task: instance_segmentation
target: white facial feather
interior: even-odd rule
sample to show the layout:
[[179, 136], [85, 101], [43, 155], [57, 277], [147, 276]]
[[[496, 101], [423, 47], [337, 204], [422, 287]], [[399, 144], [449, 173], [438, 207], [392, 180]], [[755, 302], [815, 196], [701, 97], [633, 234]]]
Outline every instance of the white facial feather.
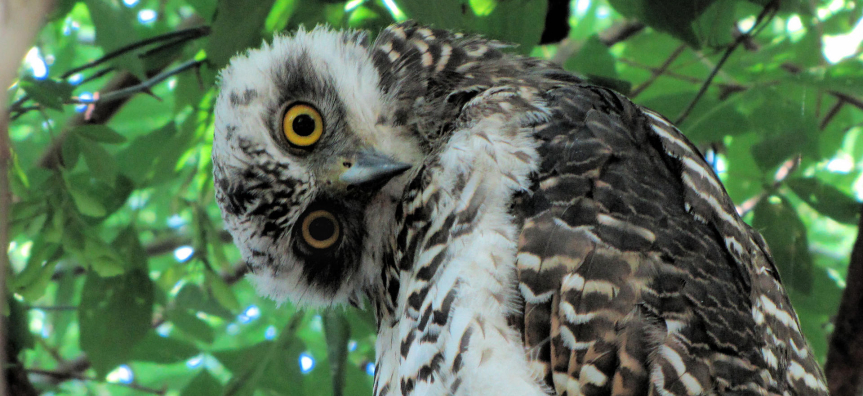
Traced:
[[[254, 165], [265, 167], [279, 164], [279, 174], [286, 184], [290, 180], [295, 202], [280, 202], [290, 208], [281, 223], [293, 226], [309, 204], [320, 184], [313, 173], [279, 144], [269, 131], [267, 113], [280, 106], [281, 91], [275, 76], [285, 73], [285, 67], [297, 60], [310, 64], [314, 79], [334, 88], [339, 103], [344, 110], [344, 120], [357, 140], [378, 152], [404, 163], [418, 163], [422, 155], [415, 140], [381, 120], [391, 119], [396, 106], [388, 105], [390, 99], [380, 92], [378, 74], [365, 47], [352, 39], [354, 33], [334, 31], [322, 26], [311, 31], [299, 30], [294, 36], [276, 35], [271, 43], [235, 57], [221, 74], [221, 92], [217, 101], [213, 155], [217, 175], [229, 172], [233, 178], [244, 177], [243, 171]], [[318, 290], [302, 276], [302, 262], [291, 250], [291, 231], [274, 238], [261, 235], [261, 224], [244, 216], [233, 216], [223, 211], [225, 226], [231, 233], [244, 258], [255, 269], [250, 278], [260, 293], [281, 303], [289, 299], [297, 305], [325, 305], [346, 303], [350, 297], [358, 297], [369, 284], [379, 281], [381, 253], [385, 232], [370, 233], [365, 239], [358, 270], [354, 274], [346, 273], [335, 293]], [[405, 176], [390, 182], [368, 206], [364, 226], [371, 230], [392, 229], [393, 202], [401, 193]], [[253, 147], [253, 156], [242, 146]]]

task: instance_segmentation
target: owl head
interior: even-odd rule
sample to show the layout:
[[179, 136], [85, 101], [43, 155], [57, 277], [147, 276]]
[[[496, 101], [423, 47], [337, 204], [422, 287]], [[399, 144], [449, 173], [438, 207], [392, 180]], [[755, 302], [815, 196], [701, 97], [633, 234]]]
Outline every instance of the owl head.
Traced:
[[395, 202], [401, 195], [407, 170], [421, 161], [420, 146], [413, 136], [395, 122], [395, 97], [389, 93], [372, 59], [365, 34], [318, 28], [288, 36], [276, 36], [271, 43], [233, 58], [220, 75], [221, 87], [215, 109], [215, 133], [212, 153], [216, 196], [226, 226], [252, 272], [250, 277], [260, 293], [280, 302], [289, 299], [298, 305], [324, 305], [356, 301], [371, 284], [379, 282], [381, 254], [387, 238], [384, 231], [392, 227]]

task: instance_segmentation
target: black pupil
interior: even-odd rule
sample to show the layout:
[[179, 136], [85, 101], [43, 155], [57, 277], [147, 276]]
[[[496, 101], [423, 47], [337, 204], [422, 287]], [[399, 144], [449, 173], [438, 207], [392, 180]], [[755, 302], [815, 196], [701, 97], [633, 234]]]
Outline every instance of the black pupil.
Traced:
[[331, 238], [335, 232], [335, 224], [331, 219], [320, 217], [311, 221], [309, 225], [309, 235], [313, 238], [318, 241], [322, 241]]
[[292, 125], [293, 130], [297, 135], [304, 136], [308, 136], [312, 134], [315, 129], [315, 121], [310, 115], [306, 114], [301, 114], [294, 118]]

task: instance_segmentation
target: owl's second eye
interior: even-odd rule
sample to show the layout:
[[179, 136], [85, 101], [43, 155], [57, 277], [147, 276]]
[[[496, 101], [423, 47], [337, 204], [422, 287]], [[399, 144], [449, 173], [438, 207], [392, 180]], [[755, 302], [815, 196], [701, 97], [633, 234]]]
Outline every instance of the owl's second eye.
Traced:
[[324, 129], [322, 116], [315, 108], [306, 104], [298, 103], [290, 106], [285, 112], [282, 123], [283, 133], [291, 145], [304, 148], [315, 144], [320, 138]]
[[302, 222], [301, 234], [304, 241], [313, 248], [318, 249], [326, 249], [332, 247], [336, 242], [340, 235], [340, 229], [338, 221], [331, 212], [324, 210], [317, 210], [307, 214]]

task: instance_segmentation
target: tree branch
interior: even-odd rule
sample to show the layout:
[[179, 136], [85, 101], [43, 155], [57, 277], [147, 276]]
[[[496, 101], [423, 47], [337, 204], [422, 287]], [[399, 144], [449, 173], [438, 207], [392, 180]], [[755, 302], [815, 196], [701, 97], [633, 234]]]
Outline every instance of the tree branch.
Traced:
[[[12, 156], [8, 117], [6, 88], [10, 86], [15, 79], [22, 60], [44, 22], [44, 18], [53, 7], [53, 0], [0, 0], [0, 37], [2, 37], [3, 55], [0, 59], [0, 86], [4, 91], [0, 96], [0, 307], [6, 307], [6, 276], [9, 266], [8, 250], [11, 237], [9, 227], [11, 204], [11, 196], [9, 176]], [[8, 320], [4, 320], [0, 326], [0, 362], [4, 365], [0, 370], [0, 396], [9, 393], [20, 395], [36, 394], [25, 373], [15, 368], [21, 365], [6, 365], [17, 362], [17, 356], [7, 356], [7, 334], [5, 326]], [[7, 378], [7, 373], [12, 375]]]
[[[167, 46], [175, 45], [209, 35], [210, 31], [210, 26], [200, 26], [191, 28], [185, 29], [156, 36], [127, 45], [110, 52], [97, 59], [80, 66], [71, 69], [63, 73], [60, 78], [64, 80], [77, 73], [100, 65], [112, 59], [146, 46], [164, 41], [173, 40], [164, 46], [159, 46], [141, 55], [145, 56], [156, 50], [160, 50]], [[23, 103], [31, 98], [25, 95], [10, 106], [10, 112], [15, 114], [12, 119], [20, 117]]]
[[827, 92], [837, 98], [852, 105], [858, 109], [863, 110], [863, 100], [848, 94], [832, 90]]
[[828, 112], [824, 117], [819, 126], [819, 130], [824, 130], [830, 122], [839, 112], [846, 102], [842, 99], [840, 97], [835, 104], [830, 108]]
[[633, 99], [646, 89], [662, 75], [666, 72], [669, 67], [686, 48], [686, 44], [682, 44], [677, 47], [660, 67], [653, 69], [651, 77], [632, 91], [628, 96]]
[[[757, 17], [753, 27], [747, 32], [737, 37], [732, 45], [728, 47], [707, 78], [696, 95], [686, 108], [681, 113], [673, 123], [679, 125], [683, 122], [699, 101], [706, 92], [712, 81], [737, 47], [755, 34], [761, 29], [762, 23], [771, 19], [778, 7], [778, 1], [774, 0], [764, 6], [761, 12]], [[772, 17], [767, 18], [768, 14]]]
[[825, 372], [830, 392], [832, 396], [859, 396], [863, 390], [863, 313], [863, 267], [863, 205], [861, 205], [861, 217], [858, 226], [858, 235], [852, 250], [846, 280], [846, 285], [834, 323], [835, 328], [829, 343]]
[[[104, 103], [94, 107], [88, 118], [83, 114], [79, 114], [68, 121], [61, 134], [54, 139], [37, 162], [38, 166], [48, 169], [55, 169], [62, 165], [62, 147], [66, 134], [70, 130], [77, 126], [87, 124], [104, 124], [128, 102], [129, 97], [125, 97]], [[99, 91], [108, 93], [128, 88], [140, 84], [140, 80], [130, 73], [124, 71], [117, 74]], [[182, 26], [196, 25], [201, 23], [199, 17], [192, 17], [182, 22]], [[148, 77], [152, 77], [162, 72], [164, 68], [148, 71]], [[164, 67], [168, 66], [167, 62]]]
[[[624, 22], [614, 24], [608, 28], [598, 33], [599, 40], [605, 45], [609, 47], [619, 42], [621, 42], [633, 36], [645, 28], [643, 23], [635, 21], [622, 21]], [[555, 55], [550, 61], [559, 65], [563, 65], [568, 59], [579, 51], [583, 43], [577, 40], [565, 39], [561, 43]]]
[[[78, 372], [68, 372], [52, 370], [36, 369], [25, 369], [28, 373], [40, 375], [57, 379], [61, 382], [71, 379], [94, 382], [103, 382], [99, 378], [90, 377]], [[105, 382], [104, 383], [121, 386], [140, 391], [157, 395], [165, 395], [167, 390], [168, 389], [156, 389], [143, 386], [136, 383]]]
[[797, 168], [801, 162], [801, 156], [798, 154], [797, 156], [784, 162], [777, 170], [774, 176], [774, 180], [772, 186], [751, 197], [739, 205], [735, 208], [739, 216], [742, 217], [750, 211], [754, 209], [763, 198], [771, 194], [781, 186], [784, 182]]
[[170, 77], [192, 68], [198, 67], [205, 62], [192, 59], [185, 62], [175, 68], [158, 74], [136, 85], [111, 92], [101, 96], [97, 100], [89, 101], [78, 101], [78, 103], [99, 104], [127, 98], [135, 94], [146, 91]]

